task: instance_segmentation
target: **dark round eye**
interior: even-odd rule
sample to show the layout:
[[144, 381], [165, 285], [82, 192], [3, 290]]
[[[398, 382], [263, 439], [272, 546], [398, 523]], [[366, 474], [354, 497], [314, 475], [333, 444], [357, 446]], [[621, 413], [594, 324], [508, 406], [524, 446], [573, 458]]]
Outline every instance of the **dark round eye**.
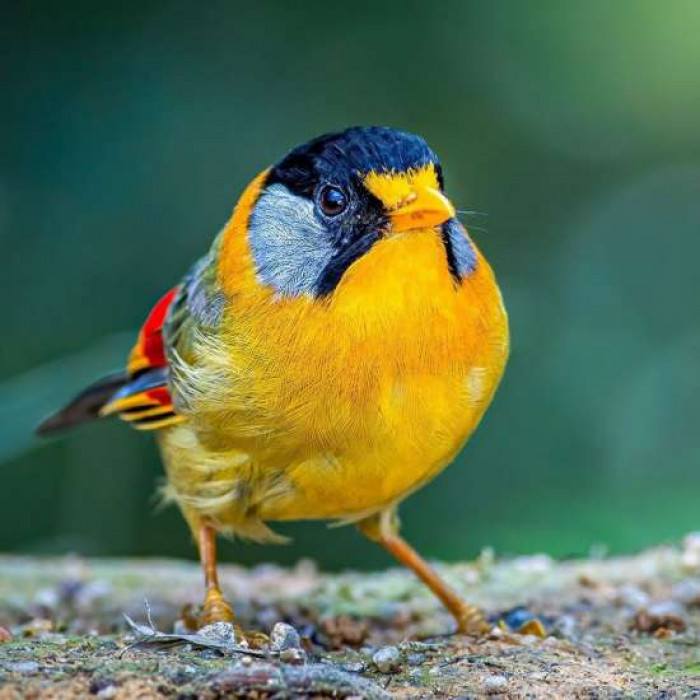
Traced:
[[347, 198], [345, 194], [340, 188], [326, 185], [321, 188], [318, 197], [319, 205], [324, 214], [331, 217], [341, 214], [347, 208]]

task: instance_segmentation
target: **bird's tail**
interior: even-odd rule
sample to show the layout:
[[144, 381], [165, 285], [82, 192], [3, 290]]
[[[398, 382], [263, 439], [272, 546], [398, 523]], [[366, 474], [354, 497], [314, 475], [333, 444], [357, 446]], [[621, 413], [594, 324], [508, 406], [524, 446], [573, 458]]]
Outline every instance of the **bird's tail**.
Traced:
[[37, 435], [45, 436], [60, 432], [77, 425], [99, 418], [102, 409], [118, 391], [128, 384], [130, 378], [126, 371], [122, 371], [105, 376], [88, 386], [64, 407], [48, 417], [36, 428]]
[[183, 416], [176, 414], [168, 388], [169, 371], [167, 367], [153, 367], [134, 374], [124, 372], [111, 374], [90, 385], [77, 396], [66, 406], [42, 422], [37, 429], [37, 433], [42, 436], [50, 435], [74, 426], [97, 418], [117, 415], [138, 430], [153, 430], [172, 425], [183, 420]]

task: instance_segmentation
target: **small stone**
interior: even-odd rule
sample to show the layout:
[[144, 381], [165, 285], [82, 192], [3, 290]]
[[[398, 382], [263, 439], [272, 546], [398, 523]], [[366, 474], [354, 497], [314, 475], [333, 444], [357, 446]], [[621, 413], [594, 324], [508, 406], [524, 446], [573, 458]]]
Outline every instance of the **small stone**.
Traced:
[[241, 647], [248, 647], [249, 645], [245, 638], [236, 628], [233, 624], [225, 622], [217, 622], [201, 628], [197, 634], [200, 636], [214, 640], [218, 642], [235, 645]]
[[413, 666], [419, 666], [426, 662], [426, 656], [425, 654], [413, 652], [414, 653], [409, 653], [406, 657], [406, 661], [408, 665]]
[[503, 613], [502, 618], [506, 625], [513, 631], [517, 631], [527, 623], [536, 618], [534, 614], [525, 607], [517, 607]]
[[341, 615], [323, 619], [320, 623], [320, 629], [328, 638], [331, 648], [340, 649], [347, 646], [360, 646], [368, 636], [369, 632], [368, 626], [366, 620], [359, 619], [346, 615]]
[[700, 571], [700, 532], [694, 532], [687, 535], [683, 541], [683, 550], [681, 556], [682, 565], [687, 569], [691, 571]]
[[12, 635], [10, 631], [6, 628], [2, 626], [0, 626], [0, 643], [8, 641], [12, 639]]
[[509, 682], [505, 676], [501, 675], [495, 675], [486, 678], [483, 683], [485, 692], [488, 694], [497, 694], [506, 692]]
[[685, 611], [683, 607], [673, 601], [664, 601], [655, 604], [646, 609], [638, 611], [631, 624], [631, 629], [642, 632], [651, 633], [655, 633], [659, 630], [664, 629], [676, 632], [682, 632], [687, 629], [687, 625]]
[[111, 586], [105, 581], [96, 580], [87, 583], [78, 589], [73, 600], [73, 603], [77, 611], [86, 614], [100, 608], [114, 596], [113, 591]]
[[95, 695], [99, 695], [100, 692], [106, 689], [113, 688], [115, 685], [113, 679], [99, 676], [93, 678], [90, 684], [88, 689], [90, 694]]
[[294, 627], [286, 623], [278, 622], [274, 626], [270, 634], [270, 647], [272, 651], [281, 652], [290, 649], [301, 649], [301, 643], [300, 636]]
[[348, 662], [343, 665], [343, 669], [348, 672], [353, 673], [364, 673], [367, 667], [365, 663], [361, 661], [354, 662]]
[[547, 636], [544, 626], [539, 619], [532, 619], [520, 627], [517, 631], [520, 634], [526, 636], [534, 636], [543, 639]]
[[176, 620], [173, 626], [173, 634], [178, 635], [187, 635], [192, 633], [187, 625], [184, 620], [180, 619]]
[[378, 670], [382, 673], [394, 673], [399, 669], [401, 658], [398, 648], [394, 646], [387, 646], [380, 649], [373, 655], [372, 659]]
[[653, 632], [653, 636], [657, 639], [663, 640], [664, 639], [668, 639], [674, 636], [674, 632], [668, 628], [662, 627]]
[[161, 669], [164, 676], [173, 684], [178, 686], [188, 683], [197, 672], [195, 667], [186, 665], [182, 666], [163, 666]]
[[54, 626], [52, 620], [41, 618], [35, 618], [21, 626], [22, 636], [29, 637], [39, 637], [44, 635], [53, 631]]
[[585, 588], [594, 589], [598, 588], [599, 583], [593, 576], [586, 572], [583, 572], [578, 575], [577, 581], [579, 585]]
[[682, 605], [676, 602], [671, 600], [663, 601], [655, 603], [647, 608], [648, 614], [656, 616], [666, 616], [685, 617], [685, 611]]
[[672, 593], [672, 597], [685, 606], [700, 608], [700, 579], [686, 579], [673, 586]]
[[306, 663], [306, 654], [301, 648], [287, 648], [280, 651], [279, 657], [282, 662], [294, 665], [300, 665]]
[[114, 697], [117, 693], [117, 688], [113, 685], [109, 685], [102, 689], [98, 692], [96, 697], [102, 700], [109, 700]]
[[560, 617], [556, 622], [554, 626], [555, 632], [561, 637], [567, 639], [573, 639], [576, 635], [578, 624], [576, 619], [573, 615], [565, 614]]
[[618, 592], [616, 598], [617, 603], [631, 608], [635, 610], [639, 610], [647, 607], [650, 602], [650, 598], [648, 594], [634, 586], [629, 585], [621, 587]]
[[41, 589], [35, 594], [34, 599], [35, 604], [50, 610], [55, 610], [59, 603], [60, 602], [59, 593], [56, 589]]
[[38, 663], [33, 661], [22, 661], [18, 662], [12, 662], [5, 665], [6, 669], [13, 672], [18, 673], [24, 673], [29, 674], [38, 672], [40, 667]]

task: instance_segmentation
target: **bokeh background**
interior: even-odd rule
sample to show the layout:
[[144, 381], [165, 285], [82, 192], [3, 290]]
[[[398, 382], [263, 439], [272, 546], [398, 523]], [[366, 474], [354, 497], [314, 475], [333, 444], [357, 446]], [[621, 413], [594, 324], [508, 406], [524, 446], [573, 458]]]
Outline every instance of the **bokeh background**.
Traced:
[[[0, 28], [3, 49], [0, 178], [2, 338], [0, 366], [0, 551], [195, 556], [185, 526], [174, 508], [158, 511], [153, 493], [162, 472], [152, 438], [113, 422], [89, 426], [59, 440], [40, 442], [31, 435], [34, 424], [88, 381], [122, 363], [140, 323], [154, 301], [205, 251], [249, 179], [287, 149], [316, 135], [352, 124], [388, 124], [422, 133], [443, 159], [449, 192], [460, 208], [475, 211], [465, 221], [498, 273], [512, 321], [513, 353], [504, 383], [481, 428], [453, 466], [402, 508], [406, 533], [428, 556], [452, 559], [472, 556], [487, 545], [507, 553], [544, 551], [557, 555], [585, 554], [596, 544], [620, 552], [679, 537], [700, 524], [700, 3], [693, 0], [438, 2], [183, 2], [91, 3], [68, 1], [8, 4]], [[236, 543], [224, 547], [226, 560], [291, 562], [306, 554], [328, 568], [385, 566], [389, 559], [350, 529], [328, 531], [321, 523], [281, 527], [297, 539], [293, 546], [272, 548]]]

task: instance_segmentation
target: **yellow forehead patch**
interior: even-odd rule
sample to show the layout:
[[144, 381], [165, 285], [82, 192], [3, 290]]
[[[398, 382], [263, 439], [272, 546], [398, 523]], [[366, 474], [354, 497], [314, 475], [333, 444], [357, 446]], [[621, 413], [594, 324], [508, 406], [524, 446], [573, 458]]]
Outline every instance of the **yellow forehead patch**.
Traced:
[[416, 192], [428, 188], [439, 188], [437, 175], [433, 164], [431, 163], [419, 169], [410, 169], [405, 172], [390, 172], [382, 173], [370, 172], [364, 179], [365, 187], [385, 205], [386, 209], [390, 211], [408, 203], [414, 197]]

